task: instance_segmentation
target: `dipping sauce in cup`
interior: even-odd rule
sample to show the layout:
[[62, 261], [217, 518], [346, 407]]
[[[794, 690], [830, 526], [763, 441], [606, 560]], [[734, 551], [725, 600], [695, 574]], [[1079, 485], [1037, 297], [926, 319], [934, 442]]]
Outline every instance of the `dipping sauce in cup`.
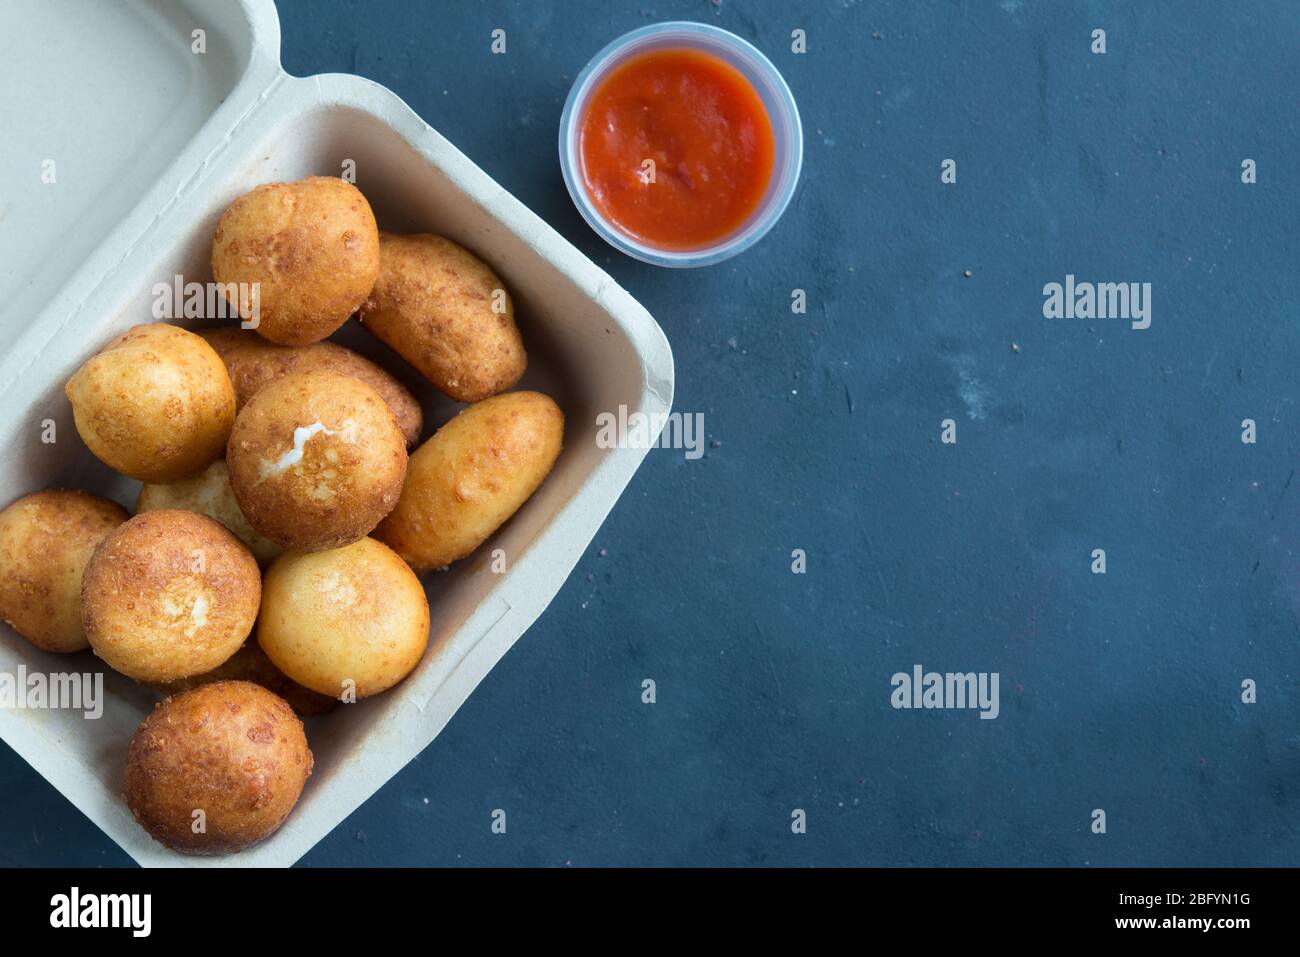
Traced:
[[778, 219], [794, 191], [801, 165], [802, 139], [797, 110], [788, 88], [770, 62], [748, 43], [723, 30], [696, 23], [666, 23], [636, 30], [604, 48], [576, 80], [561, 118], [560, 153], [566, 184], [583, 217], [612, 245], [641, 260], [666, 266], [699, 266], [727, 259], [756, 242]]
[[597, 208], [609, 222], [643, 242], [668, 251], [703, 248], [735, 232], [759, 206], [772, 175], [774, 148], [772, 126], [759, 94], [738, 70], [712, 54], [685, 48], [665, 48], [635, 55], [603, 78], [586, 106], [578, 135], [583, 184]]

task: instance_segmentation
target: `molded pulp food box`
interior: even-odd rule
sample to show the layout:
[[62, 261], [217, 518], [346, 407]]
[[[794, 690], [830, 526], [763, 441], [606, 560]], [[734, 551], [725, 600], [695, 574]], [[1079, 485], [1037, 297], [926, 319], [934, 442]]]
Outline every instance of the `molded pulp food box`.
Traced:
[[[238, 855], [207, 859], [176, 854], [156, 843], [135, 823], [120, 796], [127, 743], [157, 697], [85, 652], [69, 657], [43, 653], [0, 624], [0, 673], [104, 671], [104, 711], [95, 721], [74, 710], [0, 709], [0, 736], [142, 865], [287, 865], [295, 861], [432, 741], [473, 689], [551, 601], [645, 455], [645, 449], [598, 447], [596, 417], [602, 411], [661, 415], [672, 405], [673, 365], [668, 344], [652, 317], [609, 277], [468, 160], [386, 88], [351, 75], [290, 78], [279, 66], [279, 22], [271, 0], [130, 0], [109, 3], [45, 0], [40, 3], [7, 2], [0, 40], [0, 120], [7, 144], [0, 158], [0, 373], [6, 414], [0, 420], [0, 505], [45, 488], [88, 488], [132, 507], [140, 483], [118, 476], [93, 458], [77, 435], [62, 386], [82, 362], [132, 325], [153, 320], [153, 285], [176, 277], [207, 283], [212, 232], [221, 213], [236, 196], [261, 183], [340, 173], [349, 158], [383, 229], [440, 232], [475, 251], [501, 276], [514, 298], [531, 365], [522, 385], [552, 394], [566, 414], [565, 448], [553, 473], [525, 507], [478, 552], [446, 572], [424, 576], [431, 609], [431, 646], [416, 671], [395, 689], [307, 722], [316, 768], [293, 815], [271, 839]], [[351, 321], [335, 338], [391, 368], [425, 403], [426, 436], [457, 409]], [[505, 549], [509, 570], [497, 575], [488, 568], [494, 548]], [[57, 441], [41, 442], [45, 421], [55, 422]], [[204, 30], [205, 53], [194, 52], [194, 30]], [[538, 155], [554, 161], [550, 139]]]

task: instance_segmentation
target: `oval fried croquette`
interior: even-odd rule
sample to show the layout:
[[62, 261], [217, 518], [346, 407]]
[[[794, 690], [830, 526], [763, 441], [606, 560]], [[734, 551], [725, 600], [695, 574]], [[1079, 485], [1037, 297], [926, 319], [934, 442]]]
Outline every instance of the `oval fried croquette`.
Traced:
[[522, 378], [528, 359], [514, 317], [514, 304], [497, 275], [473, 254], [448, 239], [432, 234], [403, 235], [380, 233], [380, 274], [358, 316], [362, 325], [410, 363], [433, 384], [456, 401], [473, 403], [508, 389]]
[[532, 495], [552, 469], [561, 451], [564, 421], [562, 412], [550, 398], [537, 392], [513, 392], [491, 398], [464, 409], [412, 454], [399, 503], [377, 528], [374, 535], [394, 549], [417, 573], [441, 568], [470, 554], [512, 515]]

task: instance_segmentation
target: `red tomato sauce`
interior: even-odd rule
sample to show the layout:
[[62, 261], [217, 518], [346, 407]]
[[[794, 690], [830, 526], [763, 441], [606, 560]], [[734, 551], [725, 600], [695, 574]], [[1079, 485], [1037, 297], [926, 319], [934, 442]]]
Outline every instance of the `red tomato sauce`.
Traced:
[[579, 147], [584, 185], [594, 205], [611, 224], [643, 243], [666, 250], [691, 250], [711, 245], [740, 229], [759, 205], [769, 185], [774, 166], [774, 140], [771, 120], [759, 94], [739, 70], [714, 55], [691, 49], [661, 49], [634, 56], [603, 78], [589, 99], [581, 119]]

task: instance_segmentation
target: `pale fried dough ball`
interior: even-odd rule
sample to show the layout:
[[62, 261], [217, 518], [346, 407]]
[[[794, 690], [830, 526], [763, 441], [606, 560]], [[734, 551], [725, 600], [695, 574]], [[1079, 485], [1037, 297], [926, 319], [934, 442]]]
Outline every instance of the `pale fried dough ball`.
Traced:
[[430, 234], [403, 235], [380, 233], [380, 274], [358, 317], [364, 327], [397, 352], [443, 392], [460, 402], [476, 402], [514, 386], [526, 370], [527, 356], [514, 317], [514, 305], [498, 276], [473, 254], [444, 237]]
[[421, 659], [429, 638], [429, 608], [422, 585], [408, 566], [388, 546], [367, 537], [343, 548], [309, 554], [286, 552], [269, 569], [265, 578], [263, 608], [258, 625], [258, 642], [276, 666], [295, 681], [322, 694], [338, 697], [354, 693], [357, 699], [386, 690], [410, 673]]
[[0, 512], [0, 618], [39, 648], [54, 652], [72, 652], [88, 647], [81, 616], [81, 587], [84, 567], [99, 542], [129, 518], [124, 507], [84, 491], [48, 491], [26, 495]]
[[314, 763], [300, 720], [284, 700], [259, 685], [244, 681], [221, 681], [197, 688], [162, 701], [138, 728], [128, 747], [125, 775], [125, 801], [137, 821], [155, 839], [169, 848], [189, 853], [210, 855], [235, 852], [267, 838], [283, 824], [297, 803]]
[[261, 582], [257, 561], [239, 539], [217, 521], [199, 513], [180, 510], [158, 510], [137, 515], [108, 535], [96, 549], [84, 571], [81, 598], [83, 624], [93, 652], [115, 669], [141, 682], [163, 682], [211, 671], [236, 652], [253, 629], [260, 601]]
[[392, 547], [418, 572], [441, 568], [470, 554], [518, 510], [540, 485], [556, 462], [563, 442], [563, 413], [549, 397], [535, 392], [513, 392], [491, 398], [464, 409], [412, 454], [403, 491], [396, 507], [375, 530], [375, 536]]
[[249, 316], [254, 283], [257, 290], [257, 332], [272, 342], [288, 345], [304, 345], [324, 339], [345, 322], [369, 294], [379, 271], [379, 242], [375, 218], [367, 200], [356, 187], [336, 177], [310, 177], [296, 182], [263, 184], [236, 199], [217, 222], [212, 249], [212, 271], [218, 284], [238, 284], [222, 291], [243, 317]]
[[222, 523], [248, 547], [260, 564], [266, 565], [283, 551], [280, 547], [254, 530], [244, 516], [230, 487], [228, 469], [225, 459], [217, 459], [202, 473], [195, 477], [164, 485], [143, 484], [135, 508], [136, 514], [162, 509], [181, 509], [204, 514]]
[[291, 373], [324, 370], [350, 375], [367, 383], [384, 399], [402, 431], [408, 447], [418, 442], [422, 426], [422, 413], [418, 400], [389, 372], [355, 352], [331, 342], [323, 342], [297, 347], [275, 345], [252, 332], [239, 329], [210, 329], [197, 332], [222, 357], [235, 389], [237, 410], [241, 409], [259, 389], [271, 382]]
[[219, 681], [250, 681], [282, 697], [301, 718], [327, 713], [339, 703], [337, 699], [317, 693], [293, 681], [276, 668], [254, 638], [250, 638], [231, 658], [210, 672], [165, 683], [154, 683], [149, 686], [169, 696]]
[[158, 323], [135, 326], [81, 366], [64, 388], [72, 405], [76, 429], [88, 447], [99, 459], [123, 474], [146, 482], [167, 483], [197, 474], [222, 453], [235, 417], [234, 391], [222, 360], [199, 336], [172, 325]]
[[231, 485], [241, 509], [254, 529], [285, 548], [306, 551], [340, 547], [366, 536], [397, 501], [407, 465], [406, 441], [379, 393], [360, 380], [330, 370], [291, 374], [262, 388], [240, 412], [226, 452]]

